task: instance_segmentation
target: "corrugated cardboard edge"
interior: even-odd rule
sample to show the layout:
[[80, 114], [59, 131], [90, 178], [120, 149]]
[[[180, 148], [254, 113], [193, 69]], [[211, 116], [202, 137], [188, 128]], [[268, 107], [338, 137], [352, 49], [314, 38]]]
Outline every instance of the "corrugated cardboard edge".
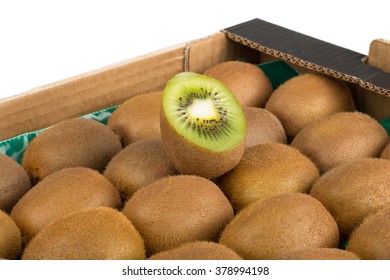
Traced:
[[229, 38], [234, 41], [247, 46], [254, 49], [266, 54], [286, 61], [292, 64], [311, 70], [331, 76], [344, 81], [357, 84], [361, 87], [374, 92], [390, 97], [390, 90], [385, 88], [379, 87], [369, 82], [366, 82], [356, 77], [352, 76], [346, 74], [311, 62], [301, 59], [289, 54], [267, 47], [226, 30], [221, 31]]

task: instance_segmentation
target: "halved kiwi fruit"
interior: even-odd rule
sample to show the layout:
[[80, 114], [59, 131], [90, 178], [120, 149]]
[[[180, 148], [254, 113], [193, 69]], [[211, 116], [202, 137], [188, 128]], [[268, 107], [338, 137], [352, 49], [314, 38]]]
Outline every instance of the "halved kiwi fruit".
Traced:
[[247, 123], [244, 113], [236, 98], [228, 88], [215, 79], [202, 75], [190, 72], [184, 72], [177, 75], [168, 81], [163, 93], [162, 108], [160, 120], [161, 124], [161, 135], [166, 153], [175, 168], [182, 174], [197, 175], [208, 178], [215, 178], [232, 169], [240, 160], [244, 152]]
[[31, 187], [30, 179], [27, 173], [21, 165], [11, 158], [4, 154], [0, 153], [0, 209], [9, 214], [14, 206], [18, 201]]

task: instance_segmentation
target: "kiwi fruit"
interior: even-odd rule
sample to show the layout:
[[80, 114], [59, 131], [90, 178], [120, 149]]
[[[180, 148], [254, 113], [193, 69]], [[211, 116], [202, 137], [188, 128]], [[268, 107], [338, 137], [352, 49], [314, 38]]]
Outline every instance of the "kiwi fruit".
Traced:
[[347, 244], [347, 250], [354, 253], [364, 260], [390, 260], [390, 205], [388, 204], [376, 212], [376, 213], [366, 217], [360, 225], [352, 232]]
[[277, 143], [267, 143], [253, 146], [247, 148], [240, 162], [234, 169], [219, 177], [216, 182], [228, 198], [235, 210], [237, 212], [257, 201], [262, 200], [274, 195], [292, 192], [308, 193], [312, 185], [319, 177], [319, 172], [317, 168], [311, 160], [296, 149], [285, 144]]
[[363, 220], [366, 216], [374, 213], [385, 204], [390, 202], [390, 161], [384, 159], [372, 158], [366, 158], [343, 164], [336, 167], [321, 176], [313, 185], [310, 194], [321, 202], [325, 206], [335, 219], [338, 224], [339, 229], [343, 236], [348, 236]]
[[25, 248], [22, 255], [22, 260], [140, 260], [145, 259], [145, 253], [144, 242], [139, 233], [129, 220], [118, 210], [108, 207], [97, 207], [77, 211], [67, 215], [55, 221], [46, 227], [29, 242]]
[[337, 248], [309, 248], [307, 249], [290, 252], [282, 256], [280, 260], [361, 260], [358, 256], [352, 252], [351, 252]]
[[22, 241], [20, 229], [17, 226], [11, 217], [5, 212], [0, 210], [0, 259], [16, 259], [20, 256], [22, 249]]
[[27, 173], [21, 165], [17, 163], [14, 159], [4, 154], [0, 153], [0, 211], [2, 210], [6, 212], [6, 213], [10, 213], [12, 209], [17, 202], [31, 187], [30, 179]]
[[120, 208], [122, 204], [119, 193], [113, 185], [101, 174], [94, 170], [83, 167], [75, 167], [62, 169], [47, 176], [23, 196], [15, 206], [10, 214], [21, 230], [24, 243], [28, 243], [36, 234], [49, 224], [58, 219], [72, 212], [91, 207], [104, 206], [116, 208]]
[[346, 85], [328, 76], [317, 74], [306, 73], [292, 78], [281, 85], [272, 93], [265, 107], [269, 111], [273, 113], [281, 122], [289, 139], [293, 139], [303, 128], [314, 121], [338, 112], [354, 111], [355, 107], [350, 90]]
[[122, 211], [139, 231], [144, 240], [148, 256], [167, 250], [171, 249], [185, 243], [197, 241], [216, 241], [221, 231], [233, 217], [234, 213], [231, 205], [217, 185], [208, 179], [199, 176], [191, 175], [177, 175], [163, 178], [156, 181], [140, 189], [127, 201]]
[[235, 252], [231, 249], [221, 244], [213, 242], [201, 241], [192, 242], [183, 244], [175, 248], [165, 251], [156, 254], [150, 257], [149, 260], [242, 260], [242, 258]]
[[390, 141], [385, 147], [381, 153], [380, 158], [381, 158], [385, 159], [390, 160]]
[[310, 158], [317, 166], [322, 174], [340, 164], [350, 162], [357, 159], [362, 158], [378, 157], [388, 142], [388, 138], [386, 130], [377, 121], [367, 114], [359, 112], [341, 112], [321, 119], [307, 126], [298, 133], [291, 143], [291, 146], [295, 147]]
[[256, 65], [247, 62], [239, 61], [228, 61], [213, 66], [205, 71], [203, 74], [217, 79], [230, 89], [237, 98], [239, 102], [242, 106], [263, 107], [266, 103], [273, 90], [272, 83], [263, 71]]
[[138, 189], [149, 184], [158, 179], [168, 176], [177, 174], [177, 172], [172, 165], [166, 156], [161, 139], [162, 138], [150, 138], [148, 139], [140, 140], [127, 146], [112, 159], [107, 166], [103, 174], [119, 191], [124, 201], [128, 200]]
[[250, 147], [258, 144], [269, 143], [286, 143], [287, 141], [285, 132], [283, 127], [281, 123], [277, 118], [277, 117], [270, 112], [264, 109], [255, 107], [243, 107], [244, 112], [247, 122], [247, 126], [246, 147]]
[[107, 124], [112, 130], [120, 136], [123, 147], [140, 140], [151, 138], [160, 137], [160, 127], [159, 122], [161, 106], [162, 91], [156, 91], [134, 96], [132, 97], [119, 106], [112, 114], [109, 118]]
[[222, 175], [236, 166], [244, 153], [247, 123], [242, 108], [230, 90], [217, 80], [207, 76], [189, 72], [181, 72], [169, 80], [163, 92], [160, 126], [161, 136], [166, 154], [172, 164], [179, 173], [187, 175], [196, 175], [211, 179]]
[[77, 118], [60, 122], [49, 128], [44, 131], [32, 140], [25, 151], [22, 161], [22, 165], [29, 175], [34, 184], [53, 172], [60, 170], [64, 168], [81, 166], [95, 169], [100, 172], [102, 172], [112, 157], [122, 149], [122, 146], [118, 136], [107, 126], [95, 120], [82, 118]]
[[323, 247], [334, 248], [338, 246], [339, 240], [339, 234], [336, 222], [323, 205], [316, 199], [308, 194], [296, 193], [288, 193], [286, 194], [276, 195], [254, 203], [240, 211], [234, 218], [225, 228], [222, 233], [219, 242], [232, 249], [244, 259], [280, 259], [283, 255], [293, 251], [309, 248]]

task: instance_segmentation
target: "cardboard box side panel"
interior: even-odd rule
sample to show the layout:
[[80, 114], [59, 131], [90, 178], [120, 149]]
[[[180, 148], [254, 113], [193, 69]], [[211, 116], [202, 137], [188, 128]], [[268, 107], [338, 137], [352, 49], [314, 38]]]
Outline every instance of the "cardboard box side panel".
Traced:
[[105, 108], [120, 104], [132, 96], [151, 91], [162, 90], [168, 79], [179, 72], [183, 71], [185, 44], [173, 48], [134, 59], [127, 62], [107, 67], [28, 92], [20, 96], [0, 101], [0, 140], [4, 140], [25, 132], [32, 131], [47, 127], [62, 120], [75, 117]]
[[210, 36], [195, 40], [189, 43], [186, 48], [185, 70], [198, 73], [202, 73], [209, 68], [220, 63], [231, 60], [243, 59], [249, 62], [255, 63], [259, 63], [259, 54], [258, 52], [243, 45], [235, 42], [226, 37], [225, 33], [219, 32]]
[[390, 98], [386, 96], [377, 94], [371, 91], [360, 87], [356, 85], [354, 86], [352, 85], [351, 89], [352, 91], [357, 110], [364, 112], [379, 120], [390, 116]]
[[386, 72], [390, 73], [390, 41], [388, 41], [381, 39], [377, 39], [372, 41], [370, 45], [368, 58], [367, 61], [368, 64], [381, 69], [385, 71]]

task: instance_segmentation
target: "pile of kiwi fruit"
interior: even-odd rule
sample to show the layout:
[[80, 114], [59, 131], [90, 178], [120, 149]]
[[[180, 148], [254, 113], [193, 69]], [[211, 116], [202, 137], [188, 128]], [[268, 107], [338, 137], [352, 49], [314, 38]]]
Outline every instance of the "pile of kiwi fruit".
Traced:
[[258, 65], [242, 61], [228, 61], [213, 66], [202, 73], [182, 72], [172, 77], [161, 91], [148, 92], [129, 98], [114, 111], [105, 124], [89, 119], [77, 118], [61, 121], [36, 136], [27, 147], [20, 163], [0, 153], [0, 259], [41, 260], [125, 259], [130, 260], [245, 260], [252, 259], [305, 260], [329, 260], [390, 259], [390, 141], [386, 130], [372, 117], [356, 110], [352, 93], [348, 84], [323, 74], [307, 72], [287, 80], [276, 88]]

